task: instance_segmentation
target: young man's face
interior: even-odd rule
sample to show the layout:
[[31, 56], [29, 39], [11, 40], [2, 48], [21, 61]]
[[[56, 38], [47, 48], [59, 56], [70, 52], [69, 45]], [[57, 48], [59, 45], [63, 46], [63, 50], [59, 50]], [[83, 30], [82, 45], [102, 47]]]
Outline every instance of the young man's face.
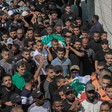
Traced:
[[102, 79], [102, 87], [105, 91], [106, 86], [111, 83], [111, 81], [107, 79]]
[[94, 33], [94, 38], [95, 42], [98, 42], [100, 38], [100, 34], [98, 33]]
[[2, 38], [5, 42], [7, 42], [8, 36], [9, 35], [3, 35]]
[[73, 90], [69, 91], [65, 94], [67, 100], [72, 101], [74, 101], [75, 95]]
[[105, 44], [105, 43], [101, 45], [103, 50], [107, 50], [108, 48], [108, 44]]
[[105, 59], [108, 65], [111, 65], [112, 63], [112, 55], [110, 54], [111, 55], [106, 54]]
[[27, 33], [29, 38], [33, 38], [34, 34], [33, 30], [31, 30], [27, 31]]
[[51, 27], [49, 27], [46, 29], [48, 34], [52, 34], [53, 30]]
[[21, 66], [17, 68], [18, 73], [22, 76], [23, 75], [25, 74], [26, 70], [26, 66]]
[[52, 48], [55, 50], [57, 50], [58, 46], [58, 42], [51, 42]]
[[22, 57], [23, 55], [23, 59], [24, 58], [27, 60], [31, 59], [30, 58], [30, 52], [23, 52]]
[[85, 50], [88, 46], [88, 39], [83, 39], [82, 42], [82, 46]]
[[81, 35], [80, 34], [80, 29], [78, 28], [74, 28], [74, 34], [77, 36]]
[[41, 52], [43, 48], [43, 43], [41, 42], [37, 42], [37, 45], [36, 43], [38, 51]]
[[74, 47], [77, 49], [75, 50], [80, 50], [81, 46], [81, 42], [75, 42]]
[[109, 98], [112, 99], [112, 88], [106, 88], [106, 93]]
[[85, 38], [89, 38], [89, 34], [87, 33], [82, 33], [82, 37]]
[[62, 30], [62, 26], [56, 26], [56, 30], [59, 34]]
[[17, 35], [18, 39], [21, 39], [23, 36], [23, 31], [21, 30], [17, 30]]
[[71, 12], [71, 6], [70, 8], [69, 6], [65, 8], [66, 12]]
[[60, 90], [59, 95], [60, 95], [62, 100], [66, 99], [65, 95], [62, 90], [61, 92]]
[[12, 80], [10, 76], [7, 76], [3, 78], [3, 85], [8, 88], [10, 88], [12, 85]]
[[88, 101], [92, 101], [93, 103], [95, 96], [95, 91], [93, 90], [89, 90], [91, 91], [86, 91], [86, 93]]
[[102, 40], [107, 39], [107, 33], [105, 33], [101, 35], [101, 38]]
[[47, 74], [49, 78], [53, 80], [53, 79], [55, 76], [55, 74], [54, 69], [50, 69], [45, 73]]
[[64, 51], [59, 51], [58, 50], [57, 55], [60, 60], [63, 60], [64, 59], [64, 55], [65, 55]]
[[3, 59], [7, 61], [9, 57], [9, 51], [3, 51], [1, 55], [2, 55]]
[[76, 20], [76, 21], [79, 27], [80, 25], [81, 27], [81, 20]]
[[111, 110], [107, 104], [105, 105], [101, 105], [100, 110], [100, 112], [111, 112]]
[[9, 35], [10, 35], [12, 39], [14, 39], [16, 35], [16, 31], [12, 31], [14, 32], [10, 32]]
[[71, 38], [65, 38], [66, 44], [68, 47], [71, 43]]
[[61, 101], [55, 101], [53, 104], [53, 110], [56, 112], [63, 112], [64, 107], [63, 106], [63, 102]]

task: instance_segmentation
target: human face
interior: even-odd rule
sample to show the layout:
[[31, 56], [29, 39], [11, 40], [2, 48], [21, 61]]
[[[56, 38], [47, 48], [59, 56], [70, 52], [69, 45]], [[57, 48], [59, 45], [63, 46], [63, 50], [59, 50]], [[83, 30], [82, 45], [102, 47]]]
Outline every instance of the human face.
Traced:
[[1, 54], [4, 60], [7, 61], [9, 57], [9, 51], [3, 51], [2, 54]]
[[78, 26], [81, 26], [81, 20], [76, 20]]
[[107, 50], [108, 48], [108, 44], [105, 44], [105, 43], [101, 45], [103, 50]]
[[68, 28], [69, 27], [71, 23], [70, 21], [66, 21], [65, 24]]
[[64, 59], [64, 55], [65, 55], [64, 51], [59, 51], [58, 50], [57, 55], [60, 60], [63, 60]]
[[16, 54], [19, 50], [14, 46], [13, 45], [11, 50], [13, 54]]
[[98, 33], [94, 33], [94, 39], [97, 43], [98, 42], [100, 38], [100, 34]]
[[101, 69], [105, 68], [103, 67], [105, 66], [99, 66], [98, 64], [97, 68], [96, 73], [99, 74]]
[[43, 47], [43, 43], [41, 42], [37, 42], [36, 46], [37, 44], [37, 49], [40, 53], [42, 51]]
[[52, 42], [51, 44], [53, 49], [56, 50], [57, 50], [58, 46], [58, 42]]
[[47, 74], [49, 78], [53, 80], [53, 79], [55, 76], [55, 74], [54, 69], [50, 69], [45, 73]]
[[18, 39], [21, 39], [23, 37], [23, 33], [22, 29], [18, 29], [20, 30], [17, 30], [17, 35]]
[[88, 102], [93, 102], [95, 97], [95, 91], [93, 90], [89, 90], [91, 91], [86, 91], [87, 99]]
[[60, 87], [61, 87], [67, 84], [66, 79], [60, 79], [59, 84], [60, 82]]
[[44, 103], [45, 98], [44, 95], [41, 95], [40, 97], [36, 99], [36, 102], [40, 105], [38, 106], [42, 106]]
[[70, 102], [74, 101], [75, 95], [73, 90], [69, 91], [65, 94], [67, 100], [72, 101]]
[[73, 70], [72, 69], [71, 74], [72, 78], [74, 78], [76, 74], [79, 74], [79, 71]]
[[16, 35], [16, 31], [11, 32], [9, 33], [12, 39], [14, 39]]
[[61, 26], [57, 26], [56, 29], [56, 30], [59, 34], [62, 30], [62, 27]]
[[56, 112], [63, 112], [64, 107], [63, 106], [63, 102], [61, 101], [55, 101], [53, 104], [53, 110]]
[[82, 46], [85, 50], [88, 46], [88, 39], [83, 39], [82, 44]]
[[21, 66], [17, 68], [18, 73], [21, 77], [22, 76], [25, 74], [26, 70], [26, 66], [21, 67], [23, 66]]
[[62, 100], [66, 99], [65, 98], [65, 95], [62, 90], [61, 92], [60, 90], [59, 95], [60, 95]]
[[105, 105], [101, 105], [100, 110], [100, 112], [111, 112], [111, 110], [107, 104]]
[[66, 12], [69, 13], [71, 12], [71, 6], [70, 8], [69, 6], [65, 8]]
[[23, 59], [24, 58], [27, 60], [31, 59], [30, 58], [30, 52], [23, 52], [22, 57], [23, 55]]
[[71, 43], [71, 38], [65, 38], [66, 44], [68, 47]]
[[31, 30], [27, 31], [27, 33], [29, 38], [33, 38], [34, 33], [33, 30]]
[[74, 32], [75, 36], [79, 36], [80, 34], [80, 29], [78, 28], [74, 28]]
[[81, 46], [81, 42], [75, 42], [74, 47], [77, 49], [75, 50], [80, 50]]
[[53, 18], [54, 20], [58, 18], [56, 17], [59, 16], [55, 13], [54, 13], [50, 16], [52, 16], [52, 20]]
[[48, 34], [52, 34], [53, 30], [53, 29], [49, 27], [48, 29], [47, 27], [47, 32]]
[[112, 55], [110, 54], [111, 55], [106, 54], [105, 59], [107, 63], [107, 65], [112, 65]]
[[85, 38], [89, 38], [89, 34], [87, 33], [82, 33], [82, 37]]
[[7, 76], [3, 78], [3, 85], [8, 88], [10, 88], [12, 85], [12, 80], [10, 76]]
[[105, 91], [106, 86], [111, 83], [111, 81], [107, 79], [102, 79], [102, 87]]
[[8, 36], [9, 35], [3, 35], [2, 38], [4, 41], [5, 42], [7, 42]]
[[101, 38], [102, 40], [107, 39], [107, 33], [105, 33], [101, 35]]
[[106, 93], [109, 98], [112, 99], [112, 88], [106, 88]]

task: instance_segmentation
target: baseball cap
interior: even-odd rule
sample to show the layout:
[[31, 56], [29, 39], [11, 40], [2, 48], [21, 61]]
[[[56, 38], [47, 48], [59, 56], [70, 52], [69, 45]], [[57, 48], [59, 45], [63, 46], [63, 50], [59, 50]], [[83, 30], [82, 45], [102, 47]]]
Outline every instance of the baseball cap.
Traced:
[[34, 92], [33, 90], [31, 94], [33, 98], [38, 98], [42, 95], [44, 95], [41, 91], [37, 90], [34, 90]]
[[95, 92], [95, 86], [92, 84], [87, 84], [85, 88], [85, 91], [89, 91], [94, 90]]
[[101, 44], [108, 44], [108, 41], [109, 40], [105, 39], [101, 41]]
[[21, 97], [17, 94], [12, 94], [10, 98], [11, 102], [13, 103], [17, 103], [21, 102]]
[[68, 85], [66, 85], [63, 87], [63, 91], [65, 94], [70, 91], [73, 90], [72, 86]]
[[70, 72], [71, 70], [75, 70], [79, 71], [80, 69], [78, 65], [73, 65], [72, 67], [71, 65]]
[[63, 71], [63, 70], [62, 66], [58, 65], [57, 64], [54, 68], [54, 71], [55, 73], [59, 71]]
[[13, 39], [12, 38], [8, 38], [7, 40], [7, 44], [13, 44]]

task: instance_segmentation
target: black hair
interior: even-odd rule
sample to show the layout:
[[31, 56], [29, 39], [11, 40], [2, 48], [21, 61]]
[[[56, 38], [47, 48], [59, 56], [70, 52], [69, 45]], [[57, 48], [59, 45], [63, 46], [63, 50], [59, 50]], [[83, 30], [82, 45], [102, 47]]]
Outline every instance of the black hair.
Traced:
[[94, 35], [95, 33], [99, 33], [100, 35], [100, 32], [98, 31], [94, 31]]
[[62, 101], [61, 96], [58, 94], [54, 96], [53, 99], [53, 105], [54, 103], [54, 102], [58, 101]]
[[63, 91], [64, 86], [62, 86], [58, 89], [58, 93], [59, 92]]
[[108, 55], [112, 55], [112, 52], [111, 51], [107, 51], [109, 52], [106, 52], [105, 56]]
[[43, 43], [42, 40], [39, 40], [36, 42]]
[[89, 31], [87, 30], [82, 30], [82, 33], [86, 33], [89, 34]]
[[108, 33], [105, 31], [104, 30], [101, 34], [101, 35], [106, 34]]
[[74, 26], [74, 28], [79, 28], [80, 30], [80, 27], [78, 26]]
[[112, 81], [112, 80], [111, 76], [107, 75], [104, 75], [102, 79], [106, 79]]
[[22, 53], [27, 52], [31, 52], [27, 49], [23, 49], [22, 52]]
[[15, 28], [11, 28], [9, 32], [17, 31], [17, 29]]
[[33, 75], [29, 72], [27, 74], [23, 76], [26, 83], [30, 82], [34, 79]]
[[56, 39], [52, 39], [51, 43], [54, 42], [58, 42], [58, 40]]
[[49, 64], [50, 65], [46, 65], [45, 70], [46, 71], [48, 71], [50, 69], [54, 69], [54, 66]]
[[105, 87], [108, 88], [112, 88], [112, 84], [109, 84]]
[[81, 42], [79, 39], [75, 41], [74, 44], [77, 42], [78, 42], [82, 43]]
[[17, 67], [18, 69], [21, 65], [21, 67], [26, 67], [26, 66], [25, 62], [21, 61], [17, 63]]
[[99, 20], [99, 16], [97, 15], [92, 16], [98, 21]]
[[65, 49], [61, 47], [60, 46], [57, 50], [57, 51], [62, 52], [66, 53], [65, 52]]
[[61, 76], [57, 76], [55, 79], [56, 83], [60, 81], [61, 79], [65, 79], [64, 76], [60, 75]]
[[9, 50], [7, 48], [3, 48], [2, 51], [3, 52], [8, 52]]
[[81, 20], [81, 18], [80, 17], [76, 17], [76, 20]]
[[4, 77], [10, 77], [12, 80], [12, 76], [8, 74], [4, 74], [3, 78], [2, 76], [2, 81]]
[[99, 106], [101, 107], [103, 105], [108, 105], [110, 110], [112, 108], [111, 104], [107, 101], [105, 101]]

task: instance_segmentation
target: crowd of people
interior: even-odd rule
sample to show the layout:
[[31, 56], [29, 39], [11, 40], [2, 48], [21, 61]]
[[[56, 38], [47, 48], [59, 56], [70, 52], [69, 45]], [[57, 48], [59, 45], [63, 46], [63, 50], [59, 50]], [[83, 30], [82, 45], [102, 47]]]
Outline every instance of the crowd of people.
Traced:
[[[87, 22], [83, 24], [82, 15], [82, 10], [83, 10], [80, 6], [81, 0], [0, 0], [0, 112], [112, 112], [112, 57], [111, 42], [107, 40], [108, 34], [102, 26], [99, 21], [99, 16], [94, 14], [92, 18], [92, 23]], [[84, 1], [87, 3], [87, 0]]]

